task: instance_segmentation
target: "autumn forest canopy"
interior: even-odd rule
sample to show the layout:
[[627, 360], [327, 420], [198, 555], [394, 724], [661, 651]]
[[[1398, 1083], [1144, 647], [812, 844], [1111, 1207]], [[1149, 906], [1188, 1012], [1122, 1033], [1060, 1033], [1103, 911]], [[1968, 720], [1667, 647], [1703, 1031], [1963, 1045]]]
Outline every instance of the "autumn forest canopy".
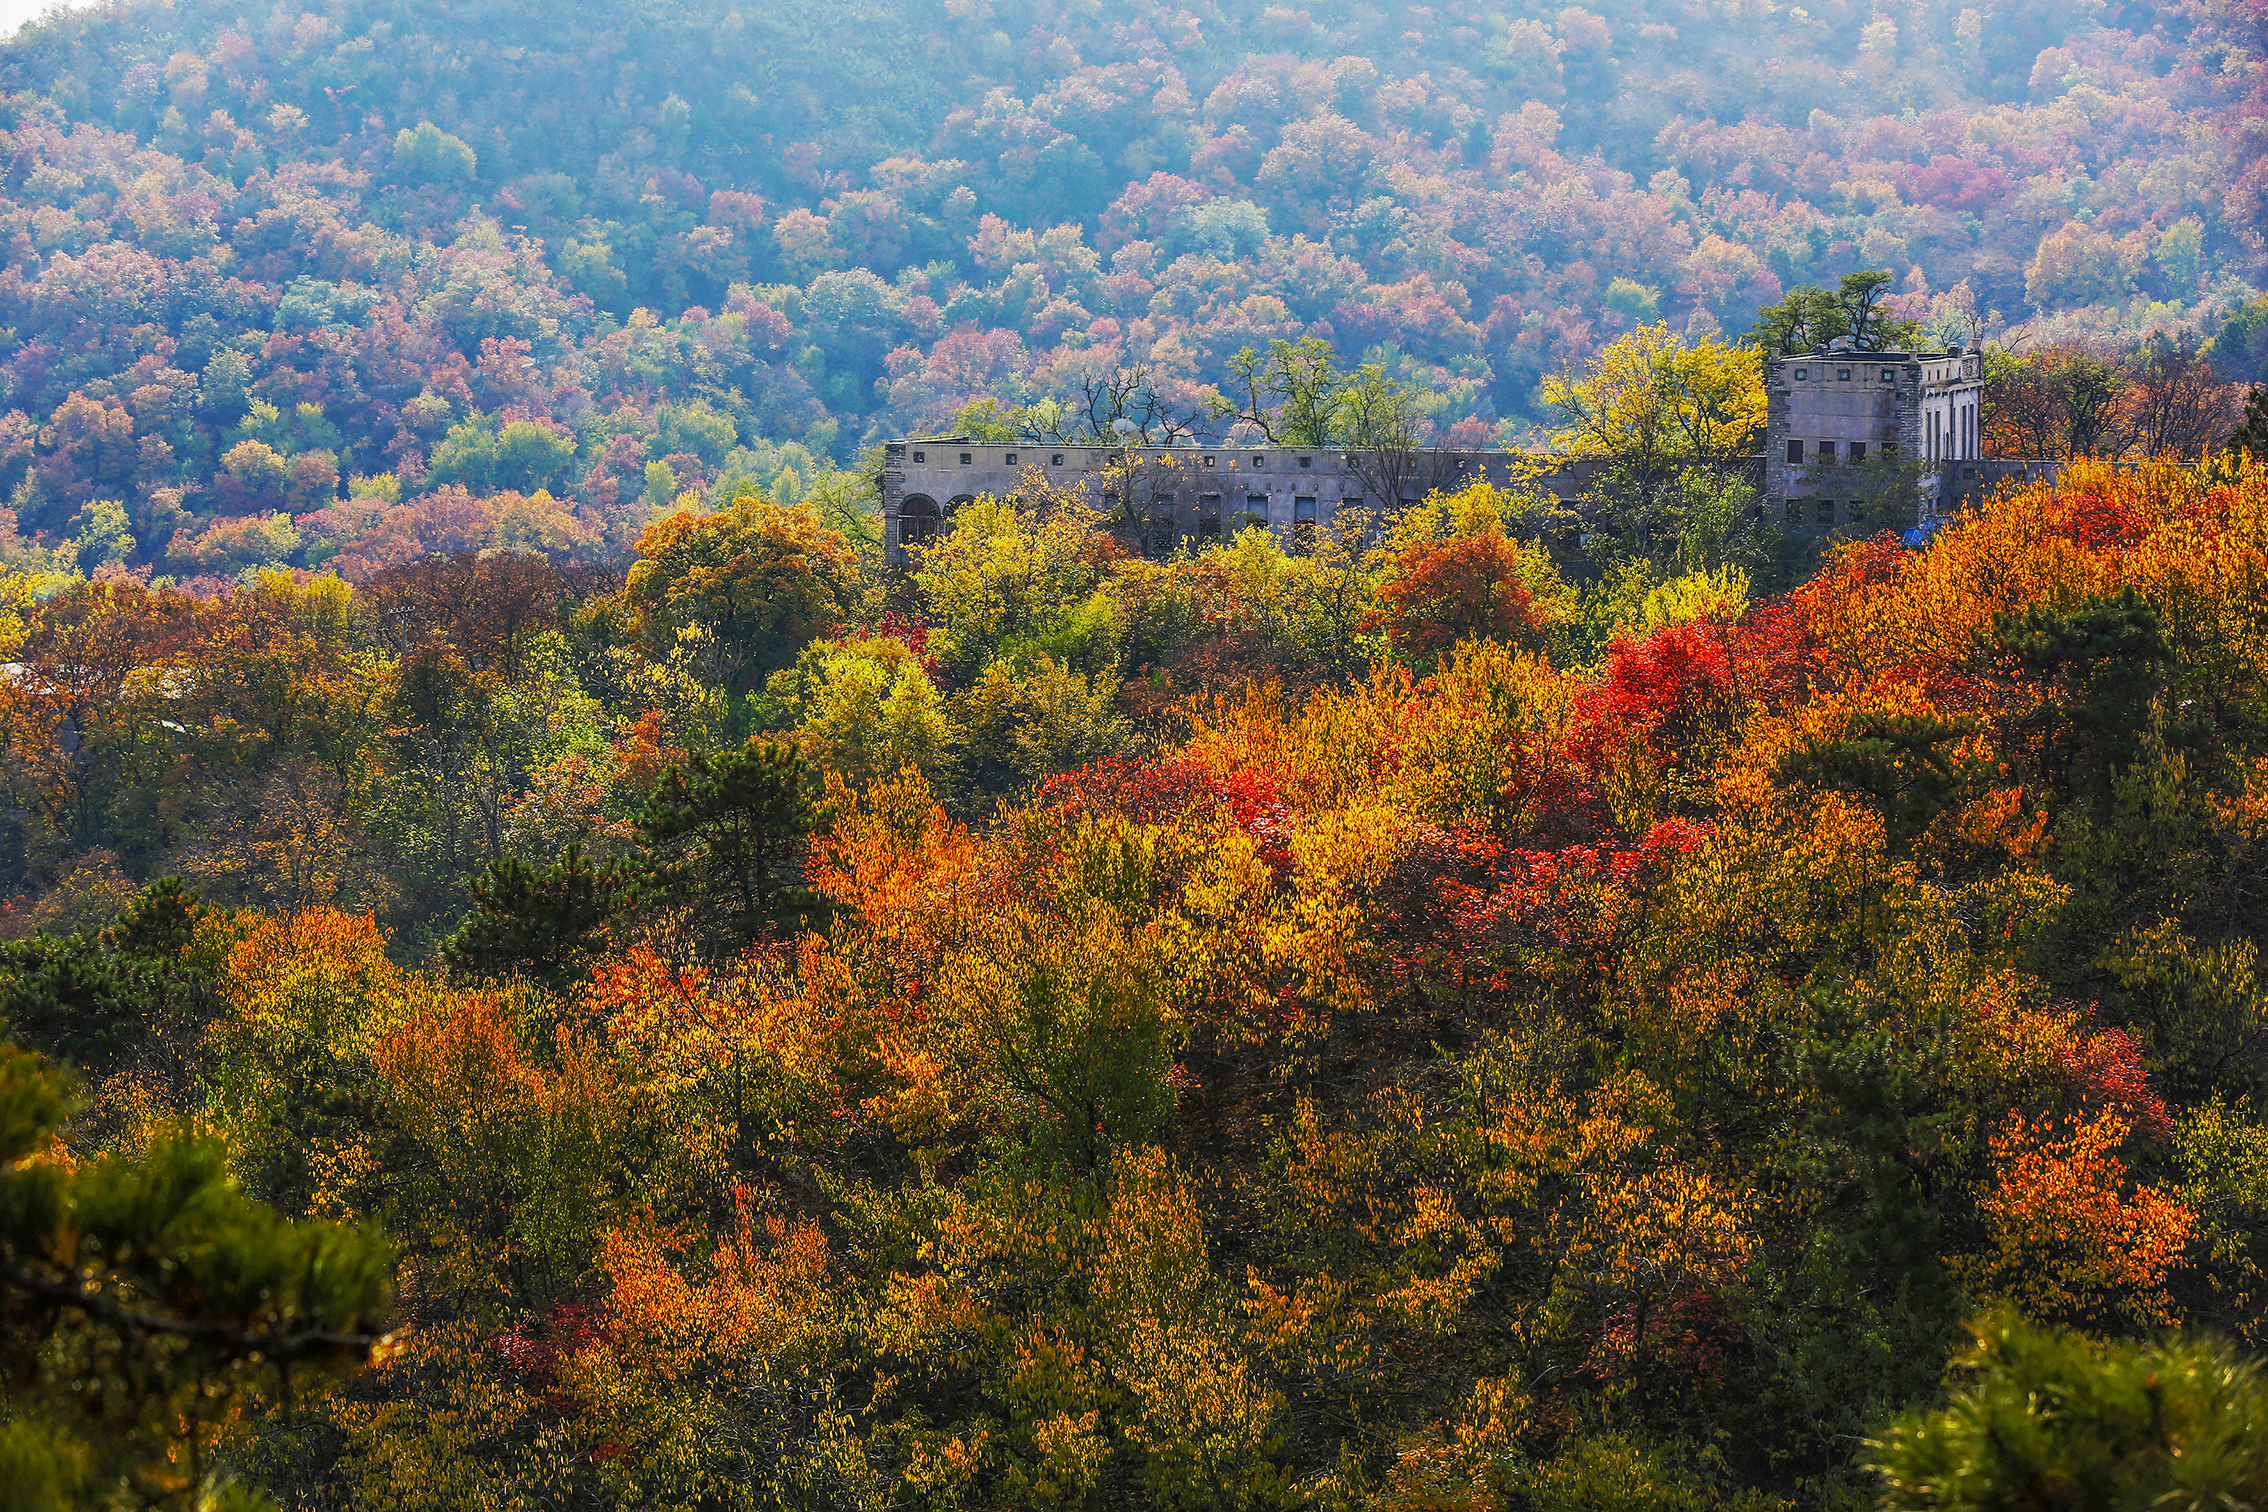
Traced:
[[[0, 45], [0, 1339], [0, 1512], [826, 1508], [1630, 1512], [2237, 1508], [2268, 1505], [2268, 610], [2268, 14], [2257, 1], [1487, 9], [1073, 4], [269, 7], [178, 0], [55, 17]], [[878, 510], [885, 438], [1102, 439], [1112, 423], [1406, 458], [1518, 445], [1583, 465], [1581, 493], [1434, 471], [1332, 521], [1163, 538], [1139, 505], [1178, 453], [961, 503], [895, 561]], [[1831, 521], [1758, 496], [1765, 349], [1850, 341], [1982, 348], [1985, 451], [2067, 464], [1921, 533], [1918, 459], [1868, 458]]]

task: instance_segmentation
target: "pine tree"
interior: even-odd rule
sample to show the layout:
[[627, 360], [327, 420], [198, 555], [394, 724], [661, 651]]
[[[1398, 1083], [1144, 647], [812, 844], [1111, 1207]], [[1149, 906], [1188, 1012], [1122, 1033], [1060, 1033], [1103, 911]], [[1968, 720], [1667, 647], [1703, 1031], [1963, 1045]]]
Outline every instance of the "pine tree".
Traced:
[[1886, 842], [1894, 848], [1917, 840], [1937, 814], [1962, 802], [1977, 781], [1976, 773], [1954, 758], [1949, 745], [1968, 731], [1966, 726], [1925, 715], [1899, 714], [1864, 714], [1854, 717], [1846, 739], [1814, 743], [1781, 759], [1777, 770], [1780, 781], [1851, 791], [1871, 801], [1885, 819]]
[[1995, 1512], [2001, 1509], [2233, 1508], [2260, 1505], [2268, 1494], [2268, 1404], [2257, 1367], [2214, 1340], [2177, 1338], [2158, 1343], [2097, 1345], [2074, 1333], [2032, 1326], [2004, 1313], [1976, 1327], [1976, 1345], [1958, 1362], [1969, 1378], [1940, 1410], [1908, 1413], [1874, 1447], [1876, 1472], [1884, 1479], [1883, 1507], [1920, 1512]]
[[192, 1039], [210, 1019], [219, 1002], [208, 970], [193, 955], [198, 895], [178, 878], [163, 878], [147, 886], [108, 930], [64, 936], [38, 934], [0, 946], [0, 1029], [28, 1047], [100, 1073], [130, 1062], [161, 1042]]
[[2150, 705], [2164, 687], [2173, 654], [2161, 631], [2158, 609], [2129, 587], [2114, 596], [2091, 596], [2064, 613], [2041, 607], [1997, 618], [1995, 629], [2028, 681], [2055, 691], [2025, 722], [2043, 732], [2042, 776], [2064, 794], [2107, 802], [2114, 774], [2134, 766], [2150, 726]]
[[655, 864], [640, 886], [651, 903], [690, 909], [696, 929], [728, 953], [810, 916], [816, 900], [800, 872], [806, 842], [815, 821], [801, 758], [793, 746], [754, 737], [736, 750], [691, 758], [665, 771], [637, 819]]
[[612, 865], [592, 865], [577, 842], [550, 866], [538, 870], [515, 856], [491, 864], [486, 877], [472, 884], [476, 907], [442, 949], [453, 969], [469, 977], [488, 980], [518, 973], [543, 986], [558, 988], [580, 972], [604, 945], [606, 927], [623, 905], [626, 890], [622, 874]]
[[161, 1135], [133, 1156], [113, 1154], [78, 1163], [55, 1158], [55, 1140], [70, 1105], [63, 1078], [34, 1054], [0, 1044], [0, 1369], [0, 1505], [44, 1512], [87, 1507], [256, 1507], [259, 1498], [222, 1482], [211, 1457], [218, 1429], [245, 1405], [365, 1361], [389, 1306], [390, 1255], [376, 1233], [324, 1223], [294, 1223], [243, 1194], [231, 1181], [221, 1141], [180, 1128]]

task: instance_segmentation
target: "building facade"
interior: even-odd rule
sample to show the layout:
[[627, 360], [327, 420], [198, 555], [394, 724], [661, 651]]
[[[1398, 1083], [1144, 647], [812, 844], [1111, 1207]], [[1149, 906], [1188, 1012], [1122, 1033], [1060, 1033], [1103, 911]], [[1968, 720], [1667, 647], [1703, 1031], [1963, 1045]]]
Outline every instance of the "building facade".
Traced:
[[1936, 472], [1943, 463], [1981, 459], [1981, 409], [1983, 394], [1982, 354], [1955, 349], [1942, 354], [1927, 354], [1921, 359], [1923, 368], [1921, 444], [1925, 460]]
[[[1808, 354], [1770, 354], [1766, 359], [1767, 432], [1764, 465], [1764, 508], [1786, 525], [1814, 529], [1865, 522], [1869, 506], [1896, 498], [1895, 513], [1912, 513], [1911, 468], [1917, 466], [1922, 516], [1945, 513], [1946, 464], [1980, 457], [1982, 381], [1981, 355], [1955, 349], [1941, 353], [1828, 349]], [[1920, 520], [1873, 520], [1903, 529]]]
[[1479, 481], [1536, 487], [1572, 507], [1590, 483], [1591, 464], [1571, 464], [1534, 477], [1534, 458], [1515, 451], [1367, 453], [1318, 448], [1135, 448], [992, 442], [941, 436], [887, 443], [881, 490], [889, 560], [903, 564], [908, 548], [939, 534], [959, 507], [981, 497], [1003, 497], [1040, 488], [1075, 496], [1120, 522], [1148, 550], [1162, 552], [1181, 544], [1199, 545], [1252, 526], [1265, 527], [1289, 542], [1354, 512], [1418, 502], [1432, 491]]

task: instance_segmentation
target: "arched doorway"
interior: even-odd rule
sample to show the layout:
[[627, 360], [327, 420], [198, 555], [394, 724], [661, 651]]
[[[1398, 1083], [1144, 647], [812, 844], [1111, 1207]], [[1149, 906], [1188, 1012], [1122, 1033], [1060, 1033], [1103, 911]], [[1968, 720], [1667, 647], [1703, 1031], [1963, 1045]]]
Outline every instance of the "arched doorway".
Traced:
[[901, 500], [899, 516], [899, 543], [902, 548], [910, 548], [930, 541], [938, 533], [941, 518], [938, 506], [934, 500], [924, 495], [909, 495]]

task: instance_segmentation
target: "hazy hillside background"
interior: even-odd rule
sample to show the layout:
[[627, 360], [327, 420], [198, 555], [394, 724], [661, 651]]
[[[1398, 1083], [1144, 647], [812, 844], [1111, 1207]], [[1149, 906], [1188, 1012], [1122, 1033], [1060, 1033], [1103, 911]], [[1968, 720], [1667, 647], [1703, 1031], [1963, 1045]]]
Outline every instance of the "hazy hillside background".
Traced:
[[1116, 363], [1144, 362], [1191, 408], [1240, 346], [1316, 334], [1430, 392], [1434, 423], [1464, 445], [1525, 436], [1541, 378], [1639, 321], [1736, 334], [1788, 288], [1882, 266], [1939, 339], [2190, 336], [2235, 380], [2257, 378], [2267, 334], [2265, 13], [2257, 3], [1711, 4], [1670, 0], [1560, 7], [814, 3], [790, 5], [184, 4], [109, 6], [28, 28], [0, 48], [10, 154], [0, 204], [0, 474], [20, 551], [64, 544], [78, 566], [220, 580], [264, 562], [358, 570], [457, 545], [619, 549], [672, 500], [757, 486], [798, 499], [871, 438], [938, 425], [972, 398], [1042, 399]]
[[33, 22], [54, 7], [40, 0], [0, 0], [0, 38], [12, 37], [19, 29]]

